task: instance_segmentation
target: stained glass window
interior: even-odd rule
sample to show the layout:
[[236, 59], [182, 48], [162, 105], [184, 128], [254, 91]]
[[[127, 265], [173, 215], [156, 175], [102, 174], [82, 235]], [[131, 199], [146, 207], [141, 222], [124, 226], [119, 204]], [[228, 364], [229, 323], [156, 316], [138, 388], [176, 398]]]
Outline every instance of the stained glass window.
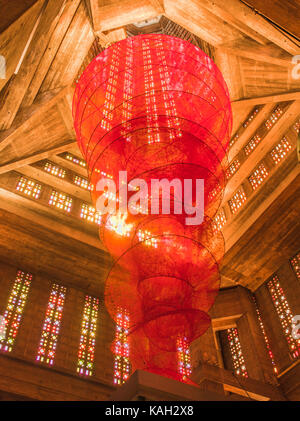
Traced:
[[282, 108], [278, 105], [274, 110], [269, 118], [265, 123], [265, 127], [266, 126], [269, 131], [279, 119], [282, 116], [283, 112]]
[[26, 195], [35, 199], [37, 199], [40, 197], [41, 189], [41, 185], [38, 183], [28, 179], [27, 178], [22, 176], [19, 180], [16, 187], [16, 190]]
[[191, 361], [191, 357], [189, 347], [186, 338], [179, 338], [177, 341], [177, 347], [178, 369], [179, 373], [181, 376], [182, 380], [186, 380], [191, 374], [192, 372]]
[[260, 142], [262, 139], [260, 135], [258, 134], [256, 134], [247, 144], [244, 148], [244, 151], [246, 155], [249, 155], [256, 147]]
[[229, 201], [229, 205], [231, 210], [233, 214], [237, 213], [237, 212], [242, 206], [245, 203], [247, 199], [246, 195], [243, 189], [243, 187], [240, 187]]
[[72, 203], [72, 198], [68, 197], [66, 194], [58, 192], [54, 190], [52, 190], [48, 204], [64, 211], [69, 212], [71, 211]]
[[77, 372], [82, 375], [91, 376], [93, 373], [94, 362], [95, 346], [96, 338], [97, 322], [99, 307], [99, 299], [91, 296], [86, 296], [84, 306], [83, 317], [81, 327], [81, 332], [78, 356]]
[[293, 322], [292, 324], [293, 315], [292, 313], [285, 295], [280, 283], [278, 276], [274, 275], [267, 283], [267, 286], [271, 295], [273, 303], [277, 313], [286, 339], [293, 358], [295, 359], [299, 358], [300, 352], [300, 339], [295, 339], [293, 336]]
[[226, 222], [227, 222], [225, 213], [223, 208], [222, 208], [214, 219], [213, 223], [213, 227], [214, 231], [219, 231], [225, 226]]
[[81, 206], [80, 217], [81, 218], [93, 223], [100, 225], [101, 221], [101, 215], [99, 212], [98, 213], [94, 207], [85, 203], [84, 202]]
[[66, 292], [66, 288], [62, 286], [57, 284], [53, 284], [51, 290], [46, 312], [44, 323], [42, 328], [42, 332], [36, 360], [50, 365], [54, 365], [53, 364], [55, 357], [58, 339], [62, 316], [65, 299]]
[[270, 358], [273, 367], [273, 371], [277, 374], [278, 374], [278, 370], [275, 362], [273, 353], [270, 346], [269, 340], [266, 333], [264, 325], [262, 319], [261, 314], [258, 307], [255, 296], [253, 295], [252, 297], [254, 302], [257, 316], [259, 325], [262, 332], [267, 349], [268, 354]]
[[282, 161], [287, 155], [288, 153], [291, 149], [292, 148], [291, 145], [285, 136], [273, 149], [270, 154], [271, 154], [271, 156], [276, 165]]
[[226, 177], [229, 178], [238, 170], [241, 164], [240, 163], [239, 159], [235, 159], [230, 165], [226, 171]]
[[45, 171], [55, 176], [62, 178], [64, 178], [66, 174], [66, 171], [62, 168], [55, 165], [50, 162], [46, 162], [44, 166], [44, 171]]
[[250, 115], [247, 118], [243, 124], [243, 127], [246, 128], [248, 127], [251, 122], [252, 122], [259, 111], [260, 109], [260, 107], [255, 107], [252, 111]]
[[249, 181], [253, 189], [254, 190], [262, 184], [265, 179], [269, 174], [269, 173], [264, 164], [262, 162], [258, 167], [251, 175], [249, 178]]
[[293, 128], [298, 135], [300, 131], [300, 118], [293, 126]]
[[91, 187], [88, 180], [85, 178], [81, 177], [77, 175], [75, 175], [74, 178], [74, 183], [79, 186], [85, 189], [90, 190], [91, 190]]
[[80, 159], [73, 155], [69, 153], [68, 153], [63, 157], [68, 160], [75, 164], [85, 168], [86, 166], [86, 162], [84, 160]]
[[128, 337], [129, 321], [130, 323], [129, 316], [126, 310], [120, 310], [117, 315], [117, 319], [115, 340], [114, 355], [115, 353], [114, 366], [114, 384], [119, 385], [123, 384], [127, 380], [129, 376], [130, 372], [129, 351], [130, 351]]
[[229, 328], [231, 329], [227, 329], [227, 334], [230, 350], [231, 355], [235, 374], [240, 375], [247, 378], [248, 376], [244, 357], [243, 355], [239, 337], [237, 328]]
[[229, 147], [232, 147], [235, 142], [236, 142], [239, 137], [239, 134], [237, 133], [236, 132], [235, 136], [232, 137], [229, 144]]
[[291, 259], [291, 264], [297, 278], [300, 282], [300, 251], [298, 254]]
[[231, 148], [238, 138], [239, 138], [240, 134], [239, 132], [244, 131], [254, 119], [262, 107], [260, 106], [256, 106], [251, 112], [248, 116], [247, 118], [244, 122], [241, 127], [235, 135], [230, 141], [229, 145]]
[[0, 340], [0, 350], [10, 352], [12, 351], [14, 344], [20, 325], [24, 309], [25, 304], [27, 299], [30, 287], [32, 278], [32, 274], [18, 271], [10, 294], [5, 312], [4, 313], [5, 333]]

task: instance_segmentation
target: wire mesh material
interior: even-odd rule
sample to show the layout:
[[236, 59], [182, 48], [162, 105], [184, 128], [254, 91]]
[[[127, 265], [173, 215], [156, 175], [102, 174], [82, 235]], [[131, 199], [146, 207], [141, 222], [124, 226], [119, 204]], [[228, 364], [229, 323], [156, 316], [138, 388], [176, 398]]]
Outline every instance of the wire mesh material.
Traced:
[[[128, 38], [113, 45], [97, 56], [84, 71], [76, 87], [73, 104], [73, 115], [78, 144], [87, 162], [90, 184], [95, 187], [104, 174], [116, 183], [116, 194], [109, 198], [116, 201], [116, 214], [103, 214], [100, 226], [100, 238], [115, 260], [106, 281], [105, 300], [108, 311], [115, 321], [120, 308], [126, 309], [130, 317], [129, 341], [132, 368], [148, 370], [180, 380], [176, 355], [177, 340], [184, 337], [187, 345], [205, 332], [211, 323], [208, 314], [218, 292], [220, 281], [218, 266], [224, 254], [224, 242], [221, 232], [214, 230], [213, 220], [220, 206], [226, 181], [225, 172], [228, 165], [226, 153], [229, 144], [232, 122], [231, 106], [227, 87], [221, 73], [211, 59], [197, 47], [181, 39], [164, 35], [152, 34]], [[170, 199], [170, 215], [162, 212], [163, 197], [160, 191], [157, 215], [151, 213], [151, 183], [152, 179], [180, 180], [183, 184], [186, 179], [192, 180], [191, 205], [196, 203], [196, 180], [204, 179], [204, 218], [200, 225], [187, 225], [186, 218], [190, 216], [189, 208], [184, 206], [184, 195], [178, 197], [173, 190]], [[149, 190], [143, 213], [117, 214], [120, 206], [118, 193], [123, 187], [119, 182], [119, 171], [127, 171], [129, 187], [136, 178], [144, 180]], [[91, 193], [94, 205], [104, 192], [93, 188]], [[182, 213], [175, 212], [175, 205], [182, 201]], [[128, 193], [128, 199], [138, 192], [133, 188]]]

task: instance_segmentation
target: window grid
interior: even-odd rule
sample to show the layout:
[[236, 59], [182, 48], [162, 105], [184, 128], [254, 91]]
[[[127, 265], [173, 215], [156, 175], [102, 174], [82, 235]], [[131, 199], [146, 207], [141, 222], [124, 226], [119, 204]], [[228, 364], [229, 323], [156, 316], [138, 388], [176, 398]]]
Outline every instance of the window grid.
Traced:
[[37, 361], [47, 363], [45, 364], [53, 365], [55, 357], [58, 339], [62, 316], [64, 304], [65, 300], [66, 288], [62, 286], [57, 284], [53, 284], [51, 290], [42, 331], [40, 342], [36, 359]]
[[300, 131], [300, 118], [293, 126], [293, 128], [298, 135]]
[[6, 309], [4, 313], [5, 329], [5, 334], [0, 341], [0, 350], [7, 352], [11, 352], [19, 329], [25, 305], [28, 295], [31, 283], [32, 277], [31, 273], [26, 273], [19, 270], [17, 273], [8, 301]]
[[114, 365], [114, 384], [119, 385], [123, 384], [127, 380], [129, 376], [130, 371], [129, 352], [128, 331], [129, 327], [129, 316], [126, 310], [120, 310], [117, 315], [116, 330], [114, 352], [115, 356]]
[[100, 213], [96, 211], [96, 209], [92, 206], [84, 203], [81, 205], [80, 218], [81, 218], [93, 223], [95, 223], [99, 225], [101, 224], [101, 218], [102, 218]]
[[271, 156], [276, 165], [280, 163], [287, 155], [289, 151], [290, 151], [292, 147], [288, 140], [287, 140], [285, 136], [273, 149], [270, 154], [271, 154]]
[[183, 381], [187, 379], [191, 374], [192, 373], [191, 358], [189, 347], [186, 338], [179, 338], [177, 341], [177, 349], [178, 369], [179, 373]]
[[85, 168], [86, 166], [86, 162], [84, 160], [80, 159], [69, 153], [68, 152], [65, 156], [65, 160], [66, 159], [70, 161], [75, 164]]
[[293, 322], [292, 324], [293, 315], [292, 313], [285, 295], [280, 283], [278, 276], [274, 275], [267, 283], [268, 288], [276, 311], [278, 315], [283, 331], [293, 358], [295, 359], [299, 358], [300, 352], [300, 339], [294, 339], [292, 334], [293, 328]]
[[259, 134], [255, 134], [255, 135], [248, 143], [244, 148], [244, 151], [247, 156], [251, 154], [252, 152], [260, 142], [262, 139], [260, 135]]
[[88, 295], [85, 298], [83, 317], [81, 327], [81, 332], [78, 356], [77, 372], [82, 375], [90, 376], [93, 374], [94, 362], [95, 346], [96, 338], [97, 322], [99, 307], [99, 299]]
[[290, 260], [291, 264], [291, 265], [298, 280], [300, 281], [300, 252]]
[[221, 209], [217, 215], [214, 219], [213, 224], [213, 229], [215, 232], [219, 231], [225, 226], [226, 222], [227, 222], [226, 217], [224, 210], [225, 209]]
[[44, 170], [52, 175], [56, 176], [60, 178], [64, 178], [66, 174], [66, 171], [62, 168], [55, 165], [48, 161], [47, 161], [44, 166]]
[[263, 182], [267, 177], [270, 174], [263, 163], [258, 166], [258, 167], [252, 174], [249, 178], [249, 181], [254, 191], [255, 190], [263, 183]]
[[226, 171], [226, 177], [229, 178], [238, 170], [241, 164], [240, 163], [239, 159], [235, 159], [230, 165]]
[[239, 337], [237, 328], [229, 328], [231, 329], [227, 329], [227, 336], [229, 344], [235, 374], [248, 378], [248, 375], [245, 363], [245, 360], [243, 355]]
[[48, 204], [62, 210], [67, 211], [65, 212], [70, 212], [72, 207], [72, 198], [71, 198], [63, 193], [58, 192], [54, 190], [52, 190]]
[[234, 137], [230, 140], [229, 147], [232, 147], [235, 142], [236, 142], [239, 137], [239, 135], [237, 132]]
[[229, 205], [232, 213], [234, 214], [238, 212], [238, 211], [246, 201], [247, 199], [246, 195], [242, 187], [241, 186], [229, 201]]
[[27, 195], [37, 200], [40, 196], [41, 190], [42, 189], [40, 184], [31, 180], [27, 179], [27, 178], [22, 176], [19, 180], [16, 187], [16, 190]]
[[265, 123], [266, 128], [269, 130], [272, 128], [282, 115], [283, 113], [283, 109], [278, 105], [274, 110], [269, 118]]
[[243, 124], [243, 127], [246, 128], [248, 127], [251, 122], [252, 122], [259, 111], [260, 109], [259, 107], [255, 107], [253, 111], [252, 111], [250, 115]]
[[232, 139], [230, 140], [229, 147], [232, 147], [233, 145], [239, 137], [239, 133], [242, 127], [244, 129], [248, 127], [249, 125], [254, 119], [260, 110], [261, 108], [261, 106], [257, 106], [252, 110], [250, 114], [244, 122], [241, 127]]
[[221, 190], [221, 188], [220, 184], [216, 184], [216, 185], [210, 192], [208, 196], [209, 200], [211, 200], [219, 194], [220, 194]]
[[75, 175], [74, 178], [74, 184], [75, 184], [87, 190], [91, 190], [91, 186], [86, 178], [81, 177], [77, 175]]
[[259, 325], [263, 335], [267, 350], [269, 356], [272, 364], [274, 373], [277, 374], [278, 374], [278, 370], [275, 362], [273, 353], [270, 346], [269, 340], [266, 333], [264, 325], [262, 319], [261, 314], [258, 307], [256, 299], [254, 295], [252, 295], [255, 307]]

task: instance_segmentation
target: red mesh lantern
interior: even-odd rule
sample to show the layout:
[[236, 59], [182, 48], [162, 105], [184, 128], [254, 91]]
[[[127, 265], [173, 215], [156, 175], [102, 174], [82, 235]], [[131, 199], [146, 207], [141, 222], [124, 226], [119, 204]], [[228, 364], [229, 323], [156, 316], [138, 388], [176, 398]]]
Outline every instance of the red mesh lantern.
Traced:
[[[213, 229], [212, 221], [220, 206], [225, 185], [226, 153], [231, 131], [232, 117], [228, 90], [220, 72], [211, 59], [195, 46], [178, 38], [151, 34], [125, 39], [108, 48], [93, 60], [81, 76], [74, 95], [73, 116], [79, 146], [87, 162], [94, 204], [103, 193], [94, 188], [103, 176], [115, 181], [116, 193], [112, 199], [116, 201], [116, 214], [103, 215], [100, 228], [100, 238], [115, 260], [106, 281], [105, 298], [107, 309], [115, 320], [119, 309], [126, 309], [130, 315], [130, 352], [133, 369], [144, 369], [179, 379], [176, 357], [176, 345], [179, 337], [188, 344], [204, 333], [210, 324], [208, 313], [218, 292], [220, 280], [218, 266], [224, 254], [224, 242], [221, 233]], [[162, 195], [160, 191], [157, 215], [152, 213], [150, 187], [152, 179], [181, 180], [190, 180], [193, 187], [199, 179], [204, 180], [204, 219], [200, 225], [187, 225], [186, 218], [192, 216], [184, 205], [181, 213], [175, 212], [175, 205], [186, 197], [171, 194], [169, 214], [163, 214]], [[124, 187], [119, 181], [119, 171], [127, 171], [128, 185], [132, 184], [129, 199], [136, 193], [134, 179], [142, 179], [150, 189], [143, 213], [120, 213], [119, 194]], [[194, 186], [191, 192], [191, 205], [195, 205], [196, 193]]]

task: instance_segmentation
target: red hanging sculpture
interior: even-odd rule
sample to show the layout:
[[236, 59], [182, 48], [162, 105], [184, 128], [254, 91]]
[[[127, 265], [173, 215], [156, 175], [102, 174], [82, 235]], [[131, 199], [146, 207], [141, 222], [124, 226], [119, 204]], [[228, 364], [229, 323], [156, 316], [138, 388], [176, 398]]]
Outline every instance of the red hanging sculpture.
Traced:
[[[116, 212], [103, 215], [100, 228], [100, 239], [116, 260], [106, 280], [105, 299], [107, 308], [112, 318], [116, 319], [118, 313], [124, 308], [130, 315], [130, 356], [133, 370], [142, 369], [182, 380], [178, 372], [176, 352], [179, 337], [189, 344], [205, 332], [211, 323], [208, 314], [218, 292], [220, 280], [218, 266], [224, 254], [223, 236], [215, 227], [213, 220], [220, 206], [225, 185], [226, 153], [231, 132], [232, 116], [228, 91], [222, 75], [211, 59], [197, 47], [183, 40], [169, 36], [151, 34], [128, 38], [113, 45], [96, 57], [82, 74], [76, 88], [73, 105], [73, 117], [79, 146], [87, 162], [94, 204], [104, 193], [96, 188], [99, 179], [106, 177], [116, 182], [116, 194], [105, 193], [107, 200], [115, 201]], [[120, 212], [120, 199], [124, 186], [119, 178], [120, 171], [127, 171], [129, 199], [139, 192], [134, 180], [143, 179], [149, 191], [142, 212]], [[180, 180], [185, 189], [181, 195], [172, 190], [170, 201], [170, 214], [163, 212], [163, 191], [159, 195], [158, 213], [153, 214], [152, 179], [169, 181]], [[197, 198], [196, 186], [199, 179], [204, 180], [204, 217], [201, 224], [187, 225], [187, 218], [191, 218], [191, 206], [195, 205]], [[191, 180], [190, 207], [184, 204], [186, 186], [183, 180]]]

